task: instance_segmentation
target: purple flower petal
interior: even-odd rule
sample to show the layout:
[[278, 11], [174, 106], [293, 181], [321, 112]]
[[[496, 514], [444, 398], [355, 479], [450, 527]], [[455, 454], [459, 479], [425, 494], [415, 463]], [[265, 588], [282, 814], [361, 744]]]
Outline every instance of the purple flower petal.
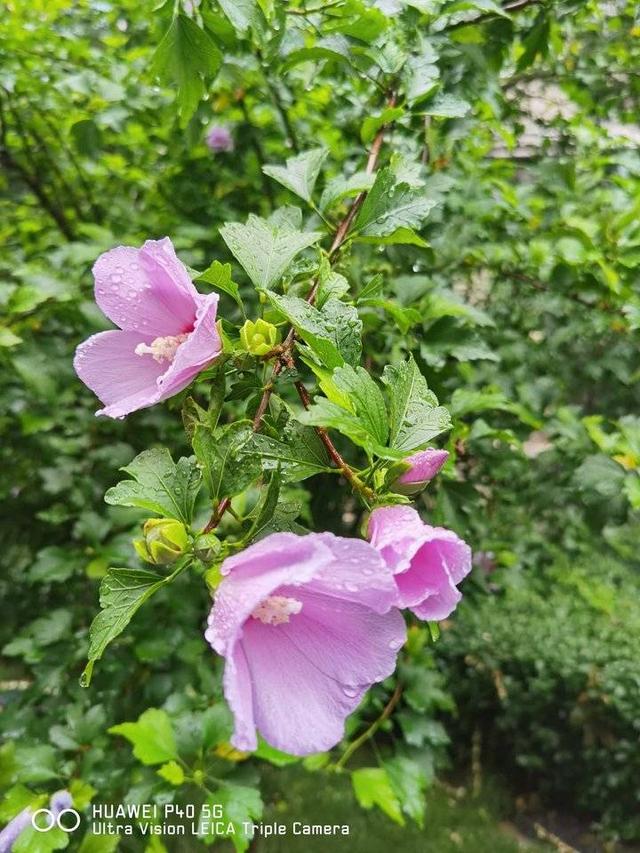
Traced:
[[[296, 592], [295, 588], [283, 588], [282, 595], [298, 597], [303, 606], [299, 616], [278, 627], [313, 665], [332, 678], [347, 686], [368, 686], [375, 682], [383, 680], [393, 673], [398, 651], [406, 640], [406, 630], [404, 621], [398, 609], [388, 609], [383, 618], [367, 606], [350, 601], [337, 599], [312, 592], [312, 584]], [[371, 642], [371, 638], [375, 633], [375, 642]]]
[[427, 449], [407, 457], [404, 461], [411, 464], [411, 468], [403, 473], [396, 482], [401, 485], [413, 485], [420, 486], [424, 485], [436, 476], [445, 463], [449, 455], [448, 451], [435, 449]]
[[223, 680], [224, 694], [234, 718], [234, 730], [231, 742], [235, 748], [245, 751], [254, 751], [258, 745], [254, 712], [252, 680], [242, 642], [238, 642], [226, 658]]
[[445, 619], [453, 612], [462, 598], [462, 595], [449, 578], [447, 581], [442, 583], [438, 592], [424, 599], [424, 601], [416, 606], [410, 608], [417, 617], [429, 621], [437, 621]]
[[79, 377], [99, 398], [105, 407], [96, 413], [120, 419], [131, 412], [158, 402], [161, 396], [156, 382], [166, 368], [152, 358], [141, 357], [135, 353], [136, 345], [151, 343], [152, 338], [141, 336], [139, 332], [112, 330], [93, 335], [77, 348], [74, 360], [74, 367]]
[[408, 607], [421, 619], [443, 619], [451, 614], [461, 599], [461, 595], [455, 586], [471, 571], [471, 551], [468, 545], [453, 532], [444, 528], [434, 527], [424, 524], [415, 510], [405, 506], [391, 506], [374, 509], [369, 522], [369, 540], [380, 552], [393, 572], [398, 591], [399, 606]]
[[316, 535], [301, 537], [290, 533], [276, 533], [263, 539], [236, 555], [225, 560], [221, 570], [224, 575], [229, 575], [229, 581], [223, 580], [216, 593], [214, 605], [210, 613], [205, 638], [220, 655], [228, 654], [243, 630], [243, 626], [259, 603], [277, 590], [279, 586], [305, 583], [325, 565], [333, 561], [331, 552]]
[[141, 249], [122, 246], [110, 250], [99, 257], [93, 268], [96, 301], [105, 315], [123, 330], [140, 332], [153, 338], [180, 334], [192, 331], [195, 319], [197, 293], [191, 284], [187, 271], [177, 258], [170, 240], [166, 238], [159, 241], [147, 241]]
[[313, 579], [308, 585], [309, 589], [347, 601], [351, 601], [366, 605], [377, 613], [387, 613], [394, 600], [394, 580], [384, 560], [369, 544], [361, 540], [341, 538], [330, 533], [317, 534], [317, 538], [331, 550], [334, 560], [316, 572]]
[[28, 807], [17, 814], [5, 827], [0, 833], [0, 853], [10, 853], [15, 842], [25, 829], [31, 826], [31, 821], [33, 813], [32, 808]]
[[226, 152], [233, 151], [234, 147], [234, 143], [233, 138], [228, 128], [220, 125], [216, 125], [211, 127], [206, 136], [206, 142], [209, 148], [215, 152], [222, 151]]
[[305, 655], [279, 629], [251, 619], [242, 643], [247, 660], [253, 686], [253, 701], [256, 726], [267, 742], [277, 748], [296, 755], [304, 755], [329, 749], [342, 738], [345, 718], [358, 706], [365, 689], [345, 687], [311, 664]]
[[222, 563], [223, 580], [217, 591], [205, 637], [215, 649], [226, 657], [224, 691], [236, 723], [232, 743], [239, 749], [254, 749], [257, 743], [256, 728], [271, 745], [300, 756], [330, 748], [342, 738], [345, 717], [355, 708], [370, 685], [393, 673], [397, 654], [405, 639], [404, 619], [392, 605], [397, 594], [391, 573], [375, 550], [365, 542], [321, 534], [302, 536], [283, 533], [271, 535]]
[[106, 407], [96, 413], [117, 418], [165, 399], [184, 389], [196, 375], [214, 361], [221, 351], [221, 341], [216, 326], [218, 294], [202, 295], [197, 292], [184, 265], [177, 258], [170, 240], [166, 238], [158, 241], [147, 241], [141, 248], [119, 247], [101, 255], [94, 267], [96, 300], [106, 315], [123, 329], [95, 335], [78, 347], [74, 363], [78, 375], [101, 399]]
[[159, 378], [158, 383], [162, 393], [161, 399], [165, 399], [177, 393], [187, 386], [195, 376], [211, 363], [220, 354], [222, 346], [216, 326], [216, 315], [219, 296], [215, 293], [203, 297], [198, 295], [199, 303], [194, 328], [185, 341], [178, 348], [175, 357], [167, 371]]

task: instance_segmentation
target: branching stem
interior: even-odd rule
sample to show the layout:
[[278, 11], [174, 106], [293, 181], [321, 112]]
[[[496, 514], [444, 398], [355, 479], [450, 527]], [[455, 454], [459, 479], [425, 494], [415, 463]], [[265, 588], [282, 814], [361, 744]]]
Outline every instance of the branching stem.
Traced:
[[393, 712], [401, 697], [403, 688], [402, 684], [398, 682], [391, 697], [379, 717], [357, 738], [347, 747], [342, 755], [335, 765], [336, 769], [343, 769], [345, 765], [354, 753], [368, 740], [375, 734], [385, 720], [389, 718]]
[[[273, 350], [277, 358], [273, 366], [271, 376], [265, 386], [253, 419], [253, 432], [260, 431], [275, 385], [275, 380], [285, 367], [294, 367], [293, 348], [296, 337], [295, 329], [291, 327], [282, 344]], [[334, 445], [327, 431], [321, 427], [315, 427], [316, 431], [333, 462], [350, 485], [369, 503], [375, 496], [373, 490], [366, 485], [344, 459]], [[362, 191], [355, 198], [347, 213], [337, 227], [328, 254], [330, 262], [334, 260], [347, 238], [350, 229], [366, 197], [366, 191]], [[373, 173], [376, 169], [387, 126], [383, 125], [378, 131], [370, 148], [366, 166], [367, 173]], [[230, 499], [225, 498], [217, 506], [203, 531], [207, 533], [216, 528], [230, 504]], [[294, 384], [305, 409], [311, 405], [311, 398], [303, 383], [299, 380]], [[306, 299], [312, 305], [315, 301], [319, 286], [319, 277], [315, 277]], [[387, 107], [393, 107], [396, 102], [396, 93], [390, 92], [387, 102]]]

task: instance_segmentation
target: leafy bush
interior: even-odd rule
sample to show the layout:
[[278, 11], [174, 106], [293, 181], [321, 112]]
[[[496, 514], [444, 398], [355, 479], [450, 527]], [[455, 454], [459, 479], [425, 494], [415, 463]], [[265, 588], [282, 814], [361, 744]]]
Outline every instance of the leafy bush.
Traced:
[[549, 575], [544, 591], [527, 586], [467, 602], [450, 630], [446, 631], [441, 650], [447, 665], [448, 683], [459, 708], [459, 723], [467, 738], [477, 727], [483, 732], [483, 760], [506, 769], [522, 784], [541, 790], [554, 805], [584, 810], [610, 833], [629, 840], [640, 837], [639, 811], [640, 795], [640, 753], [637, 746], [640, 730], [640, 634], [639, 577], [603, 558], [595, 578], [593, 567], [581, 570], [564, 568]]

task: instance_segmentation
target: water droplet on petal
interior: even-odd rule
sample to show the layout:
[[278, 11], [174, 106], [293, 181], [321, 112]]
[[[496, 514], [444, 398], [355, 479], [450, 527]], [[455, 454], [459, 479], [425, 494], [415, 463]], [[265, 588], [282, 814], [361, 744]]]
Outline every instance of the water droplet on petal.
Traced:
[[350, 686], [346, 685], [342, 685], [342, 690], [345, 695], [350, 698], [353, 698], [357, 696], [359, 691], [357, 687]]

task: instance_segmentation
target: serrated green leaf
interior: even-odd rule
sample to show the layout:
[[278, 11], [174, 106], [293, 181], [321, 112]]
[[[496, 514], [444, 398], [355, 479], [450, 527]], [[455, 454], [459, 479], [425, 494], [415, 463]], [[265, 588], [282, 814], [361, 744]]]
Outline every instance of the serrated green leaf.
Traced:
[[404, 821], [400, 804], [391, 784], [385, 768], [359, 768], [353, 772], [351, 777], [354, 792], [360, 806], [367, 810], [376, 807], [382, 811], [396, 823], [404, 826]]
[[379, 387], [364, 368], [347, 366], [334, 370], [332, 379], [335, 385], [349, 400], [353, 410], [358, 416], [376, 443], [384, 445], [388, 437], [387, 411], [383, 395]]
[[167, 448], [155, 448], [141, 452], [129, 465], [121, 468], [134, 479], [122, 481], [108, 490], [105, 496], [106, 503], [113, 505], [137, 507], [165, 516], [177, 519], [188, 525], [191, 521], [196, 497], [200, 487], [201, 477], [194, 460], [182, 457], [175, 464]]
[[468, 113], [471, 107], [470, 104], [461, 98], [448, 94], [438, 94], [435, 98], [426, 105], [421, 108], [420, 112], [425, 115], [436, 117], [444, 117], [448, 118], [463, 117]]
[[423, 248], [429, 248], [429, 243], [417, 234], [413, 229], [405, 227], [400, 227], [390, 234], [386, 236], [360, 236], [355, 239], [361, 243], [369, 243], [379, 245], [414, 245]]
[[204, 93], [204, 79], [214, 76], [222, 65], [222, 54], [206, 32], [199, 27], [194, 20], [180, 12], [175, 18], [159, 44], [152, 61], [152, 72], [168, 83], [178, 83], [178, 111], [181, 118], [181, 125], [185, 126], [195, 111]]
[[252, 446], [261, 459], [264, 470], [274, 470], [280, 467], [284, 482], [296, 482], [319, 473], [329, 470], [329, 461], [324, 446], [313, 429], [303, 426], [296, 421], [290, 421], [285, 427], [280, 439], [260, 433], [255, 434], [252, 441]]
[[221, 291], [231, 296], [244, 314], [244, 309], [238, 286], [232, 279], [232, 274], [231, 265], [227, 263], [223, 264], [215, 259], [210, 266], [195, 279], [195, 283], [206, 283], [211, 285], [217, 290]]
[[378, 273], [372, 277], [372, 278], [363, 288], [358, 295], [357, 300], [358, 303], [371, 299], [379, 298], [383, 292], [383, 286], [384, 280], [382, 274]]
[[328, 154], [327, 148], [314, 148], [287, 159], [285, 166], [269, 165], [263, 167], [263, 172], [277, 181], [307, 202], [312, 202], [312, 193], [322, 165]]
[[276, 468], [272, 474], [267, 487], [264, 491], [256, 508], [252, 514], [253, 522], [250, 529], [246, 535], [246, 540], [251, 541], [259, 537], [262, 532], [272, 520], [276, 510], [282, 481], [280, 469]]
[[397, 756], [383, 763], [391, 786], [400, 803], [403, 812], [415, 821], [420, 828], [424, 827], [425, 805], [425, 799], [424, 792], [428, 781], [426, 773], [418, 763], [404, 756]]
[[126, 722], [110, 727], [108, 733], [125, 737], [133, 746], [133, 752], [136, 758], [146, 765], [161, 764], [178, 759], [178, 755], [174, 732], [171, 720], [165, 711], [155, 708], [148, 708], [140, 716], [136, 722]]
[[[222, 807], [222, 820], [215, 830], [214, 839], [228, 837], [232, 842], [237, 853], [245, 853], [254, 834], [249, 828], [262, 816], [263, 806], [259, 791], [249, 787], [227, 783], [216, 790], [215, 795], [208, 801], [212, 807]], [[223, 827], [230, 823], [233, 827], [232, 831], [226, 832], [218, 831]], [[207, 843], [211, 841], [210, 837], [199, 833], [199, 838]], [[210, 828], [213, 832], [213, 823], [209, 822]]]
[[382, 379], [388, 391], [390, 418], [390, 447], [407, 452], [423, 448], [433, 438], [451, 427], [449, 412], [439, 405], [436, 396], [429, 390], [426, 380], [420, 372], [413, 358], [411, 357], [405, 362], [385, 367]]
[[358, 363], [361, 352], [361, 338], [362, 324], [358, 316], [357, 309], [334, 298], [329, 298], [320, 311], [304, 300], [293, 296], [280, 296], [270, 292], [268, 296], [272, 303], [292, 324], [300, 338], [305, 341], [324, 365], [330, 368], [341, 366], [346, 362], [351, 364]]
[[90, 640], [87, 665], [81, 679], [82, 686], [89, 686], [95, 661], [101, 658], [108, 644], [121, 633], [141, 606], [159, 589], [171, 581], [177, 572], [165, 577], [144, 569], [110, 568], [102, 581], [100, 588], [100, 602], [101, 610], [94, 619], [90, 628]]
[[227, 223], [219, 230], [230, 250], [244, 269], [255, 286], [260, 289], [268, 289], [278, 282], [291, 262], [298, 253], [317, 242], [322, 236], [321, 232], [301, 232], [284, 223], [274, 224], [252, 214], [245, 223]]
[[394, 301], [381, 299], [369, 299], [363, 300], [362, 304], [374, 307], [382, 308], [385, 313], [390, 316], [403, 334], [407, 333], [409, 329], [421, 322], [423, 318], [422, 314], [417, 309], [411, 308], [404, 308], [400, 306]]
[[351, 53], [349, 40], [343, 36], [337, 34], [320, 38], [311, 47], [298, 48], [288, 53], [282, 67], [283, 73], [301, 63], [318, 60], [332, 60], [342, 62], [349, 62]]
[[[365, 449], [367, 453], [387, 456], [388, 452], [385, 448], [388, 435], [387, 413], [383, 396], [375, 382], [363, 368], [346, 365], [333, 371], [329, 393], [334, 386], [339, 395], [332, 395], [334, 400], [318, 398], [310, 408], [298, 417], [301, 422], [309, 425], [330, 427], [337, 430]], [[390, 453], [392, 458], [397, 454]]]
[[431, 94], [438, 87], [440, 74], [439, 67], [434, 63], [438, 56], [430, 50], [425, 55], [410, 58], [405, 67], [404, 72], [406, 95], [409, 104], [414, 105]]
[[172, 760], [164, 764], [156, 771], [159, 776], [169, 782], [171, 785], [178, 786], [184, 782], [185, 776], [183, 769], [177, 762]]
[[221, 8], [232, 25], [238, 36], [243, 37], [247, 35], [249, 29], [253, 29], [257, 33], [262, 33], [266, 28], [266, 21], [264, 13], [259, 3], [255, 0], [218, 0]]
[[362, 237], [387, 236], [402, 228], [411, 229], [419, 227], [437, 203], [436, 199], [429, 197], [423, 187], [412, 187], [404, 181], [397, 183], [395, 174], [392, 168], [388, 167], [378, 172], [375, 183], [367, 195], [354, 224], [355, 231]]
[[328, 182], [323, 191], [320, 201], [320, 208], [324, 210], [348, 197], [356, 195], [361, 192], [370, 189], [375, 180], [375, 174], [363, 171], [359, 171], [346, 178], [341, 176], [335, 178]]
[[240, 421], [213, 432], [200, 424], [196, 426], [192, 441], [195, 454], [201, 467], [211, 501], [238, 494], [259, 477], [261, 469], [259, 459], [245, 452], [250, 448], [253, 434], [249, 421]]

